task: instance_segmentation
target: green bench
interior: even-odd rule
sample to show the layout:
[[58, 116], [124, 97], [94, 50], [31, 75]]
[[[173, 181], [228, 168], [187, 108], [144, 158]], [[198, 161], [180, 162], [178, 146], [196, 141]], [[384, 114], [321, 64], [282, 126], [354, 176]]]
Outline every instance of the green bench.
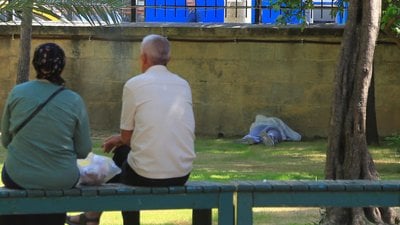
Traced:
[[239, 181], [227, 183], [199, 182], [189, 182], [186, 186], [157, 188], [127, 186], [120, 184], [109, 184], [101, 186], [84, 186], [71, 189], [46, 191], [40, 190], [15, 190], [0, 188], [0, 214], [24, 214], [91, 211], [151, 210], [176, 209], [193, 209], [192, 221], [193, 225], [212, 225], [212, 209], [218, 209], [218, 225], [253, 225], [253, 217], [252, 208], [257, 207], [333, 207], [400, 206], [400, 181], [341, 180], [337, 181], [322, 180], [318, 181], [275, 181], [269, 180], [264, 182], [260, 181]]
[[210, 210], [214, 208], [218, 209], [218, 224], [223, 225], [234, 225], [233, 195], [235, 188], [232, 184], [220, 184], [208, 182], [189, 182], [186, 186], [178, 187], [151, 188], [147, 187], [135, 187], [118, 184], [108, 184], [101, 186], [83, 186], [71, 189], [46, 191], [42, 190], [13, 190], [4, 188], [0, 188], [0, 214], [26, 214], [47, 213], [68, 212], [91, 211], [106, 211], [139, 210], [176, 209], [193, 209], [192, 223], [196, 225], [211, 225], [212, 214]]
[[400, 181], [379, 181], [357, 180], [323, 180], [319, 181], [277, 181], [253, 182], [239, 181], [234, 183], [236, 187], [236, 199], [235, 203], [236, 225], [249, 225], [253, 224], [252, 208], [255, 207], [357, 207], [378, 206], [387, 207], [400, 206]]

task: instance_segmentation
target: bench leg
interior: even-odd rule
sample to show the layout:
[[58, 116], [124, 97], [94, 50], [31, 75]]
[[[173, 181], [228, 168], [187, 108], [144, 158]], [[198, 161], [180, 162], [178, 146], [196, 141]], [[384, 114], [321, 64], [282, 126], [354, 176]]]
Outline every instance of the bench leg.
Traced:
[[192, 214], [192, 224], [195, 225], [212, 225], [212, 213], [211, 209], [193, 209]]
[[233, 203], [233, 194], [228, 192], [226, 193], [221, 193], [219, 201], [218, 216], [218, 225], [233, 225], [235, 224], [234, 220], [235, 220], [234, 208]]
[[236, 212], [236, 224], [239, 225], [252, 225], [253, 223], [253, 214], [252, 210], [253, 204], [253, 197], [251, 193], [238, 193], [237, 197], [236, 208], [235, 206]]
[[122, 213], [123, 221], [123, 225], [140, 225], [140, 211], [123, 211]]

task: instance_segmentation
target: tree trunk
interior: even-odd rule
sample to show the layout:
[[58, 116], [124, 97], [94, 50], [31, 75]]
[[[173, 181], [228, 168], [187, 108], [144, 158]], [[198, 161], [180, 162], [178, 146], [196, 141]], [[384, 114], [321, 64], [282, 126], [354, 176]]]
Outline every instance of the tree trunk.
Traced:
[[[377, 38], [379, 31], [379, 22], [381, 10], [381, 0], [350, 0], [349, 5], [349, 17], [344, 30], [340, 56], [335, 75], [334, 92], [332, 106], [325, 173], [326, 179], [364, 179], [375, 180], [380, 178], [374, 164], [372, 157], [367, 148], [366, 133], [366, 115], [368, 92], [371, 82], [374, 52]], [[320, 223], [324, 225], [359, 225], [372, 223], [373, 224], [396, 224], [397, 217], [391, 208], [328, 208]]]
[[26, 7], [22, 12], [20, 36], [20, 43], [18, 67], [16, 81], [17, 84], [25, 82], [29, 80], [30, 51], [31, 47], [32, 24], [32, 8], [30, 7]]
[[372, 73], [371, 83], [368, 91], [367, 110], [367, 114], [366, 119], [367, 117], [366, 125], [367, 129], [366, 133], [367, 137], [367, 144], [370, 145], [374, 145], [378, 146], [379, 144], [379, 136], [378, 132], [376, 115], [375, 98], [375, 81], [374, 68]]

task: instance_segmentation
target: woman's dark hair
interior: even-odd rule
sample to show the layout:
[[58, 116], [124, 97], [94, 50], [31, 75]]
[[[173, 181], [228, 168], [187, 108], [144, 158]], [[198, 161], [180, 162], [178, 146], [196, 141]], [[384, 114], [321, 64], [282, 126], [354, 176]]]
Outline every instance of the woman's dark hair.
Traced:
[[65, 82], [61, 75], [65, 65], [65, 54], [61, 47], [54, 43], [47, 43], [39, 45], [35, 50], [34, 55], [32, 62], [37, 74], [35, 78], [48, 80], [52, 83], [60, 85], [63, 85]]

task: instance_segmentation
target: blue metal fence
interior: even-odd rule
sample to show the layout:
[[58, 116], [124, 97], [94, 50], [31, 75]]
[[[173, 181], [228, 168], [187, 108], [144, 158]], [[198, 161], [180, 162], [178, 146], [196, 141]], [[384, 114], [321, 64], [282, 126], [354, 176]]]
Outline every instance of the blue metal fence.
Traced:
[[[250, 18], [251, 23], [260, 23], [271, 24], [275, 23], [277, 18], [289, 10], [299, 11], [299, 9], [291, 9], [283, 7], [279, 9], [273, 9], [270, 4], [270, 0], [261, 0], [258, 8], [260, 16], [256, 20], [256, 0], [233, 0], [233, 4], [228, 5], [228, 1], [232, 2], [232, 0], [145, 0], [143, 6], [144, 9], [143, 22], [192, 22], [215, 23], [223, 23], [227, 21], [228, 10], [234, 10], [233, 16], [240, 14], [240, 12], [246, 11], [245, 16]], [[338, 3], [330, 0], [318, 0], [314, 2], [314, 9], [308, 11], [306, 16], [306, 12], [302, 12], [306, 17], [309, 23], [331, 23], [344, 24], [347, 19], [347, 9], [348, 5], [344, 3], [344, 10], [336, 12], [336, 15], [331, 15], [332, 10], [338, 8]], [[298, 24], [302, 23], [301, 19], [293, 16], [289, 19], [288, 23], [293, 24]], [[249, 13], [246, 12], [250, 9]]]
[[[274, 24], [282, 15], [292, 11], [305, 17], [290, 16], [286, 22], [290, 24], [301, 24], [305, 18], [307, 23], [328, 23], [345, 24], [348, 16], [348, 3], [343, 0], [313, 0], [314, 8], [304, 10], [282, 6], [278, 9], [272, 6], [270, 2], [275, 0], [128, 0], [124, 0], [128, 6], [121, 9], [120, 13], [122, 21], [131, 22], [174, 22], [185, 23], [190, 22], [213, 23], [233, 23]], [[4, 14], [0, 14], [0, 21], [8, 21], [13, 19], [12, 15]], [[342, 11], [337, 9], [343, 8]]]
[[224, 23], [224, 0], [196, 0], [195, 5], [197, 6], [188, 6], [185, 0], [145, 0], [145, 22], [219, 22]]

